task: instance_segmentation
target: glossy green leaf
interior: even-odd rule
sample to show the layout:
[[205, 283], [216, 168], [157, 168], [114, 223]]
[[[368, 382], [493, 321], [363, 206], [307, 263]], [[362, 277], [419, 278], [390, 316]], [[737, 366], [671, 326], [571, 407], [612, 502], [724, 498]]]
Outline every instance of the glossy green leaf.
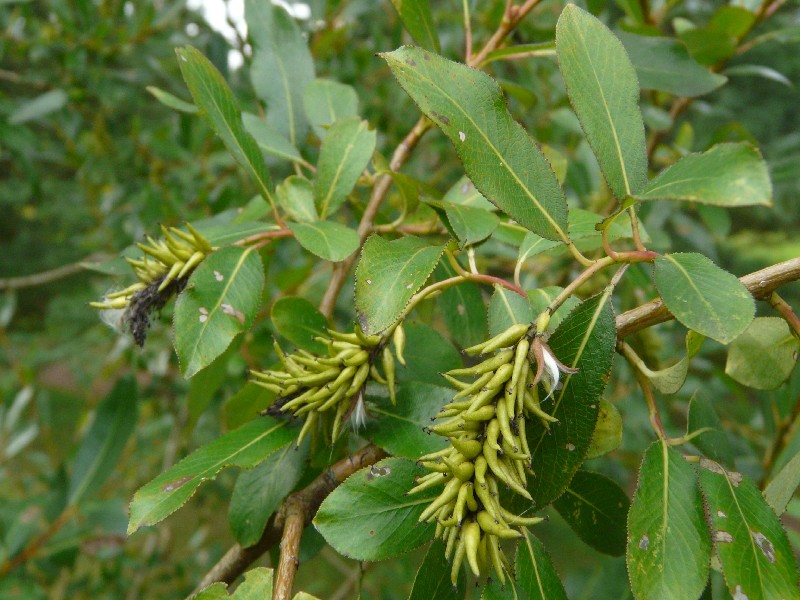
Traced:
[[729, 438], [711, 402], [710, 398], [698, 392], [693, 395], [689, 403], [687, 434], [697, 434], [692, 438], [691, 443], [702, 451], [704, 455], [727, 466], [734, 466], [734, 452]]
[[534, 311], [528, 298], [506, 288], [496, 285], [488, 309], [489, 336], [494, 336], [501, 333], [513, 325], [533, 322], [537, 315]]
[[597, 422], [590, 446], [587, 455], [587, 460], [608, 454], [621, 446], [623, 426], [622, 417], [616, 406], [604, 398], [601, 398]]
[[297, 147], [304, 141], [308, 127], [303, 108], [303, 94], [306, 87], [314, 78], [314, 64], [305, 39], [297, 24], [283, 8], [258, 0], [245, 0], [245, 16], [254, 48], [250, 76], [255, 92], [267, 105], [267, 123], [287, 138], [292, 146]]
[[583, 541], [600, 552], [615, 556], [622, 555], [625, 551], [626, 540], [625, 533], [625, 524], [630, 502], [627, 496], [617, 483], [601, 474], [578, 470], [564, 493], [553, 502], [553, 506]]
[[294, 175], [289, 177], [276, 187], [276, 194], [279, 204], [290, 218], [295, 221], [303, 223], [318, 222], [318, 216], [314, 201], [314, 191], [312, 183], [303, 177]]
[[339, 262], [350, 256], [359, 248], [359, 236], [355, 230], [333, 221], [317, 221], [305, 223], [290, 223], [286, 225], [294, 234], [295, 238], [306, 250], [323, 259], [333, 262]]
[[374, 234], [367, 241], [362, 250], [361, 259], [356, 270], [355, 306], [362, 329], [368, 334], [377, 333], [384, 330], [395, 322], [414, 294], [421, 288], [436, 266], [444, 250], [444, 246], [430, 245], [421, 239], [410, 236], [390, 242]]
[[295, 487], [304, 473], [309, 453], [309, 443], [303, 443], [299, 447], [295, 444], [290, 444], [270, 456], [260, 464], [252, 469], [241, 472], [237, 479], [230, 500], [228, 518], [231, 530], [237, 542], [244, 547], [251, 546], [259, 540], [271, 515], [277, 510], [283, 500]]
[[66, 92], [61, 89], [55, 89], [45, 92], [30, 100], [26, 100], [8, 116], [8, 122], [12, 125], [18, 125], [33, 120], [41, 118], [51, 113], [61, 109], [67, 104], [69, 98]]
[[727, 207], [759, 205], [771, 205], [772, 189], [767, 167], [758, 150], [746, 143], [725, 143], [714, 146], [704, 153], [687, 155], [653, 179], [636, 198], [643, 200], [680, 200]]
[[193, 596], [193, 600], [224, 600], [228, 599], [237, 600], [262, 600], [271, 596], [273, 584], [273, 570], [263, 567], [258, 567], [244, 572], [244, 581], [238, 585], [234, 592], [229, 596], [227, 592], [227, 584], [220, 582], [214, 583], [200, 591], [197, 595]]
[[756, 389], [769, 390], [778, 388], [788, 379], [796, 365], [798, 353], [800, 349], [800, 341], [794, 336], [785, 320], [778, 317], [759, 317], [754, 320], [745, 331], [734, 340], [729, 349], [725, 368], [725, 372], [740, 384]]
[[641, 89], [664, 91], [678, 96], [694, 97], [706, 94], [726, 83], [726, 77], [710, 71], [691, 58], [685, 45], [674, 39], [639, 35], [623, 32], [616, 33], [623, 44], [635, 68]]
[[[442, 317], [446, 327], [452, 338], [458, 345], [464, 348], [477, 344], [486, 339], [487, 335], [487, 311], [480, 288], [477, 283], [465, 282], [443, 291], [436, 301], [441, 310]], [[438, 278], [445, 279], [455, 275], [455, 270], [444, 260], [437, 268]]]
[[468, 176], [482, 194], [521, 225], [548, 239], [567, 239], [567, 208], [566, 199], [549, 164], [532, 139], [508, 112], [499, 85], [485, 73], [448, 60], [419, 48], [404, 47], [383, 55], [400, 84], [426, 115], [438, 125], [454, 145]]
[[450, 388], [415, 381], [402, 383], [397, 388], [397, 402], [394, 406], [385, 401], [370, 409], [370, 414], [376, 415], [378, 419], [369, 423], [363, 435], [392, 455], [416, 460], [424, 454], [440, 450], [446, 446], [446, 439], [425, 432], [425, 428], [430, 427], [434, 418], [445, 404], [451, 401], [454, 393]]
[[518, 265], [523, 265], [525, 261], [532, 257], [559, 246], [561, 242], [546, 239], [533, 233], [527, 232], [519, 248], [518, 261]]
[[191, 114], [197, 113], [199, 110], [194, 104], [183, 100], [174, 95], [155, 86], [147, 86], [146, 89], [152, 95], [160, 102], [166, 106], [174, 110]]
[[525, 529], [525, 538], [521, 540], [517, 548], [516, 561], [516, 581], [518, 589], [523, 592], [528, 600], [566, 600], [567, 596], [560, 579], [543, 544]]
[[220, 138], [238, 163], [245, 168], [254, 181], [259, 191], [266, 200], [272, 201], [272, 182], [257, 143], [243, 125], [238, 103], [230, 88], [220, 73], [202, 53], [189, 45], [176, 50], [182, 75], [201, 114]]
[[422, 562], [416, 575], [411, 593], [408, 600], [462, 600], [466, 586], [466, 578], [463, 569], [459, 571], [459, 576], [455, 587], [451, 582], [450, 576], [451, 566], [444, 556], [445, 546], [441, 540], [437, 540], [431, 545]]
[[107, 397], [102, 400], [96, 409], [93, 422], [84, 436], [77, 452], [67, 494], [68, 505], [75, 505], [101, 487], [107, 478], [112, 473], [137, 422], [138, 410], [138, 396], [136, 382], [132, 377], [127, 376], [118, 380]]
[[505, 585], [502, 585], [497, 578], [492, 578], [483, 588], [481, 593], [480, 600], [519, 600], [519, 595], [514, 580], [507, 579]]
[[550, 348], [558, 359], [567, 366], [579, 369], [578, 373], [563, 375], [563, 385], [542, 408], [560, 421], [550, 426], [549, 431], [537, 420], [530, 420], [526, 425], [531, 453], [534, 473], [548, 473], [547, 477], [537, 477], [529, 481], [529, 490], [537, 506], [547, 505], [562, 494], [586, 456], [596, 424], [600, 401], [612, 363], [616, 341], [615, 321], [610, 299], [612, 289], [608, 289], [582, 303], [564, 319], [549, 339]]
[[328, 320], [322, 315], [312, 303], [301, 297], [289, 296], [281, 298], [274, 303], [271, 309], [271, 318], [276, 331], [297, 347], [322, 355], [326, 354], [328, 347], [313, 338], [317, 336], [327, 337]]
[[729, 343], [745, 330], [752, 322], [755, 310], [754, 300], [744, 285], [734, 276], [718, 267], [703, 255], [695, 253], [675, 253], [660, 256], [655, 260], [654, 281], [664, 303], [677, 320], [690, 329], [723, 343]]
[[415, 524], [423, 511], [440, 490], [428, 490], [409, 496], [405, 493], [413, 487], [413, 479], [427, 472], [409, 459], [390, 458], [356, 472], [330, 494], [321, 505], [313, 522], [315, 526], [325, 539], [338, 553], [355, 560], [375, 561], [395, 557], [421, 545], [432, 538], [434, 530], [433, 524]]
[[440, 53], [440, 45], [438, 35], [433, 20], [429, 0], [392, 0], [392, 4], [399, 15], [405, 29], [409, 32], [416, 43], [423, 47]]
[[449, 189], [443, 198], [444, 202], [479, 208], [490, 211], [498, 209], [497, 207], [486, 199], [476, 188], [468, 176], [464, 175]]
[[706, 586], [709, 573], [711, 542], [704, 515], [703, 506], [695, 470], [677, 451], [661, 441], [651, 445], [645, 453], [639, 474], [638, 484], [628, 518], [627, 562], [633, 592], [637, 598], [648, 599], [675, 598], [698, 598]]
[[464, 205], [428, 200], [427, 204], [435, 209], [444, 223], [457, 239], [461, 248], [483, 241], [490, 236], [499, 224], [499, 218], [492, 212], [479, 208]]
[[642, 362], [636, 366], [648, 377], [656, 389], [662, 393], [667, 394], [673, 394], [680, 390], [686, 379], [690, 362], [700, 349], [705, 339], [703, 336], [694, 331], [688, 331], [686, 338], [686, 355], [677, 362], [669, 367], [660, 370], [654, 371], [650, 369]]
[[242, 121], [245, 128], [255, 140], [262, 152], [281, 158], [293, 161], [301, 162], [303, 159], [299, 152], [289, 141], [284, 135], [274, 128], [265, 120], [251, 113], [242, 112]]
[[764, 496], [766, 501], [778, 516], [782, 515], [785, 511], [789, 502], [800, 485], [800, 452], [797, 452], [781, 469], [771, 480], [764, 491]]
[[[579, 249], [585, 251], [597, 249], [602, 247], [602, 232], [597, 229], [597, 225], [603, 221], [603, 217], [590, 211], [576, 208], [571, 210], [569, 215], [570, 229], [570, 235]], [[611, 242], [632, 237], [632, 231], [629, 214], [626, 212], [616, 218], [608, 227], [608, 240]], [[647, 243], [651, 241], [641, 222], [639, 228], [641, 241]]]
[[724, 71], [725, 75], [734, 76], [745, 76], [756, 77], [777, 82], [789, 88], [793, 88], [793, 83], [786, 75], [772, 68], [763, 65], [747, 64], [739, 64], [732, 67], [729, 67]]
[[404, 353], [406, 365], [396, 364], [396, 374], [398, 382], [423, 382], [438, 386], [445, 386], [448, 382], [439, 374], [463, 366], [460, 353], [456, 349], [441, 333], [425, 324], [412, 322], [405, 322], [406, 346]]
[[709, 461], [701, 462], [700, 481], [707, 508], [714, 545], [722, 567], [728, 589], [734, 597], [746, 597], [750, 600], [766, 600], [778, 598], [793, 599], [800, 598], [797, 565], [786, 535], [775, 513], [752, 481], [739, 473], [726, 471], [716, 463]]
[[315, 79], [306, 86], [303, 95], [303, 102], [305, 114], [315, 133], [319, 139], [324, 140], [327, 134], [328, 127], [338, 120], [357, 115], [358, 111], [358, 97], [352, 86], [331, 80], [323, 79]]
[[181, 507], [204, 481], [214, 478], [220, 470], [229, 467], [251, 468], [260, 463], [273, 453], [294, 440], [296, 432], [286, 426], [285, 421], [277, 421], [267, 417], [260, 417], [218, 438], [209, 444], [198, 449], [136, 492], [130, 506], [130, 521], [128, 527], [128, 535], [142, 527], [159, 522]]
[[368, 164], [376, 144], [376, 132], [369, 129], [368, 123], [357, 117], [350, 117], [335, 122], [328, 130], [320, 151], [317, 174], [314, 187], [314, 198], [320, 217], [323, 218], [339, 209]]
[[260, 256], [250, 248], [227, 246], [209, 255], [192, 274], [185, 290], [180, 295], [175, 306], [175, 346], [184, 376], [189, 378], [208, 365], [225, 350], [236, 336], [249, 328], [261, 303], [261, 296], [264, 285], [264, 274]]
[[234, 429], [259, 417], [261, 412], [273, 403], [276, 394], [248, 380], [236, 394], [227, 399], [224, 406], [225, 418], [225, 423], [228, 429]]
[[644, 126], [638, 105], [639, 86], [635, 70], [621, 42], [595, 17], [573, 4], [564, 7], [556, 28], [556, 38], [559, 66], [573, 107], [613, 194], [619, 199], [640, 192], [647, 180], [647, 164]]

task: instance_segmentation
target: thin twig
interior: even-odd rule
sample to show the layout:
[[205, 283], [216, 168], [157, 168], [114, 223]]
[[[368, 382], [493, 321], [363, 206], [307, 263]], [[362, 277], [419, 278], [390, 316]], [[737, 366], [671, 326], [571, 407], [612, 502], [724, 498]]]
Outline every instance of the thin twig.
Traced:
[[773, 291], [768, 300], [769, 304], [775, 308], [783, 317], [791, 329], [794, 336], [800, 339], [800, 320], [790, 305], [782, 299], [776, 291]]
[[42, 285], [71, 276], [86, 270], [86, 263], [89, 262], [103, 260], [109, 258], [104, 255], [92, 255], [77, 262], [65, 265], [46, 271], [30, 275], [0, 279], [0, 290], [9, 290], [26, 288]]
[[47, 543], [74, 515], [75, 509], [75, 505], [69, 505], [64, 510], [59, 517], [52, 522], [45, 531], [31, 541], [23, 550], [0, 565], [0, 580], [16, 568], [35, 557], [43, 545]]
[[[376, 446], [370, 444], [352, 455], [332, 465], [304, 489], [289, 496], [284, 502], [276, 515], [267, 526], [259, 541], [252, 546], [245, 548], [237, 544], [230, 548], [203, 578], [193, 594], [217, 581], [231, 583], [268, 550], [281, 540], [288, 517], [298, 511], [303, 517], [303, 524], [307, 525], [311, 521], [323, 500], [345, 479], [361, 468], [374, 464], [386, 456], [385, 452]], [[284, 589], [288, 586], [286, 581], [279, 581], [276, 576], [275, 587]], [[289, 589], [292, 582], [288, 582]]]
[[[739, 278], [756, 300], [767, 300], [774, 290], [784, 285], [800, 279], [800, 258], [793, 258]], [[617, 337], [622, 339], [638, 331], [673, 319], [674, 317], [664, 304], [662, 298], [657, 298], [645, 304], [619, 315], [616, 319]]]

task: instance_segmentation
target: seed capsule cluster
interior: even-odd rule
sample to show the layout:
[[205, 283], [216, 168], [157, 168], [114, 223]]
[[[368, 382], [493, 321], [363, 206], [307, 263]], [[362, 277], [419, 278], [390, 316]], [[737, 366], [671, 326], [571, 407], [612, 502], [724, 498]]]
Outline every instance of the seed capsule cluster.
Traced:
[[[327, 346], [328, 356], [319, 356], [301, 349], [287, 355], [276, 341], [275, 346], [282, 368], [278, 370], [252, 371], [253, 380], [257, 384], [278, 394], [278, 398], [266, 412], [273, 415], [290, 414], [296, 417], [306, 417], [297, 441], [298, 446], [320, 420], [330, 423], [331, 440], [337, 439], [345, 418], [351, 416], [355, 426], [363, 425], [365, 419], [364, 388], [369, 379], [388, 386], [391, 402], [395, 404], [395, 359], [385, 338], [377, 335], [367, 336], [357, 327], [353, 334], [328, 330], [330, 338], [315, 338]], [[405, 365], [403, 355], [404, 337], [402, 326], [397, 326], [393, 337], [397, 359]], [[380, 362], [382, 373], [377, 367]]]
[[[527, 474], [531, 474], [531, 455], [525, 431], [526, 418], [539, 418], [546, 427], [557, 420], [541, 408], [536, 385], [542, 377], [553, 375], [547, 370], [552, 361], [557, 361], [539, 336], [529, 337], [529, 325], [515, 325], [499, 335], [464, 352], [473, 355], [490, 355], [483, 362], [471, 367], [451, 371], [444, 376], [459, 390], [452, 402], [443, 407], [437, 418], [447, 419], [429, 428], [431, 432], [448, 438], [451, 444], [443, 450], [421, 457], [420, 462], [430, 473], [418, 479], [410, 494], [444, 484], [444, 489], [420, 516], [420, 521], [437, 522], [436, 535], [446, 541], [446, 558], [453, 556], [451, 576], [454, 586], [464, 558], [477, 578], [489, 565], [503, 584], [510, 566], [499, 545], [500, 540], [520, 538], [522, 534], [516, 527], [531, 525], [541, 522], [543, 518], [519, 516], [508, 511], [500, 503], [499, 488], [504, 485], [528, 500], [532, 499], [526, 488]], [[459, 377], [476, 378], [471, 382], [460, 381]], [[531, 367], [531, 358], [537, 363], [536, 372]], [[559, 364], [560, 371], [575, 372]]]
[[179, 293], [183, 289], [190, 274], [214, 249], [209, 241], [187, 222], [188, 233], [176, 228], [166, 228], [162, 226], [163, 239], [156, 240], [148, 236], [147, 243], [136, 243], [143, 253], [141, 259], [125, 258], [133, 269], [138, 281], [125, 289], [105, 295], [102, 302], [90, 303], [92, 307], [105, 310], [111, 309], [124, 310], [122, 321], [128, 324], [137, 344], [143, 346], [151, 312], [162, 308], [173, 294]]

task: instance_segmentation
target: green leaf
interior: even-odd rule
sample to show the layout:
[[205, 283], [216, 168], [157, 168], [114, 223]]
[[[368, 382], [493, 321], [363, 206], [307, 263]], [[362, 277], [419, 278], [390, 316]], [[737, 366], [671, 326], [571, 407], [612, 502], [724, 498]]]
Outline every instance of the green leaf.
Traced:
[[494, 336], [498, 335], [513, 325], [517, 324], [532, 323], [536, 317], [531, 304], [528, 298], [506, 288], [496, 285], [488, 309], [489, 336]]
[[565, 7], [557, 23], [556, 38], [559, 66], [572, 104], [612, 193], [619, 199], [640, 192], [647, 180], [647, 164], [644, 126], [638, 105], [639, 87], [635, 70], [621, 42], [595, 17], [571, 3]]
[[566, 600], [567, 596], [560, 579], [543, 544], [534, 536], [524, 529], [525, 538], [518, 544], [516, 559], [516, 582], [519, 589], [525, 593], [527, 598], [531, 600]]
[[238, 344], [233, 343], [206, 368], [202, 370], [191, 379], [186, 397], [186, 402], [188, 410], [188, 419], [185, 426], [188, 431], [192, 431], [198, 420], [208, 407], [217, 392], [229, 377], [228, 366], [231, 358], [238, 350]]
[[[455, 342], [463, 348], [474, 345], [487, 338], [487, 311], [480, 288], [476, 283], [466, 282], [444, 290], [437, 300], [446, 327]], [[440, 263], [437, 269], [438, 278], [442, 280], [455, 275], [455, 270], [446, 261]]]
[[227, 584], [220, 582], [214, 583], [200, 591], [197, 595], [193, 596], [193, 600], [225, 600], [229, 598], [236, 600], [261, 600], [271, 596], [273, 584], [273, 570], [263, 567], [257, 567], [244, 573], [244, 580], [229, 597], [227, 590]]
[[185, 101], [168, 92], [154, 86], [147, 86], [146, 88], [148, 92], [164, 105], [177, 111], [192, 114], [199, 112], [199, 109], [194, 104]]
[[625, 523], [630, 501], [618, 484], [601, 474], [579, 470], [575, 474], [564, 494], [554, 501], [553, 506], [583, 541], [600, 552], [616, 556], [622, 555], [625, 551], [626, 540], [625, 533]]
[[176, 50], [182, 75], [201, 114], [220, 138], [238, 163], [245, 168], [253, 179], [263, 197], [272, 203], [271, 180], [257, 143], [244, 127], [236, 98], [220, 73], [206, 57], [193, 47], [187, 46]]
[[429, 0], [392, 0], [392, 4], [399, 15], [405, 29], [409, 32], [416, 43], [423, 47], [440, 53], [440, 45], [436, 29], [433, 20]]
[[324, 140], [326, 136], [328, 127], [338, 120], [357, 115], [358, 111], [358, 97], [352, 86], [335, 81], [324, 79], [315, 79], [306, 86], [303, 95], [303, 103], [306, 116], [316, 135], [320, 140]]
[[[571, 210], [569, 215], [570, 235], [580, 250], [585, 251], [593, 250], [602, 247], [602, 232], [597, 229], [597, 225], [603, 221], [603, 217], [590, 211], [576, 208]], [[611, 242], [632, 237], [632, 231], [629, 214], [626, 212], [616, 218], [608, 227], [608, 240]], [[640, 222], [639, 228], [642, 241], [647, 244], [650, 239]]]
[[310, 181], [303, 177], [294, 175], [287, 178], [284, 182], [277, 186], [276, 191], [278, 202], [290, 218], [298, 222], [307, 223], [315, 222], [319, 220], [314, 202], [313, 193], [313, 186]]
[[436, 497], [441, 490], [428, 490], [409, 496], [405, 493], [413, 487], [413, 479], [427, 472], [410, 460], [399, 458], [390, 458], [356, 472], [330, 494], [321, 505], [313, 522], [315, 526], [329, 544], [339, 553], [355, 560], [377, 561], [398, 556], [432, 539], [434, 528], [433, 524], [417, 524], [417, 520], [432, 499]]
[[519, 265], [523, 265], [526, 260], [553, 248], [560, 246], [561, 242], [546, 239], [528, 231], [519, 247], [519, 252], [517, 261]]
[[674, 253], [661, 256], [655, 259], [654, 281], [664, 303], [677, 320], [690, 329], [725, 344], [729, 343], [745, 330], [753, 320], [755, 309], [753, 298], [744, 285], [733, 275], [721, 269], [705, 256], [695, 253]]
[[255, 92], [267, 105], [267, 123], [287, 138], [292, 146], [297, 147], [304, 142], [308, 126], [303, 109], [303, 94], [306, 87], [314, 78], [314, 64], [305, 39], [294, 19], [283, 9], [259, 0], [245, 0], [245, 17], [254, 47], [250, 76]]
[[320, 217], [323, 218], [339, 209], [344, 202], [368, 164], [376, 144], [376, 132], [369, 129], [368, 123], [356, 116], [343, 119], [336, 122], [329, 128], [321, 147], [317, 174], [314, 189], [314, 198]]
[[627, 562], [633, 592], [636, 597], [644, 599], [677, 598], [699, 598], [708, 581], [711, 544], [705, 521], [702, 501], [695, 471], [678, 452], [672, 449], [662, 440], [651, 445], [645, 453], [640, 471], [638, 484], [628, 518]]
[[423, 382], [438, 386], [447, 385], [446, 380], [439, 374], [463, 366], [460, 354], [450, 342], [434, 329], [422, 323], [405, 322], [406, 344], [404, 355], [407, 364], [404, 366], [398, 363], [396, 367], [397, 382]]
[[703, 336], [694, 331], [688, 331], [686, 338], [686, 355], [677, 362], [669, 367], [656, 371], [652, 371], [641, 361], [637, 366], [651, 381], [656, 389], [662, 393], [667, 394], [673, 394], [680, 390], [686, 379], [690, 362], [700, 349], [705, 339]]
[[780, 387], [789, 377], [797, 362], [798, 351], [800, 351], [800, 341], [794, 336], [785, 320], [778, 317], [760, 317], [753, 320], [746, 330], [734, 340], [729, 349], [725, 369], [725, 373], [741, 384], [755, 389], [770, 390]]
[[267, 121], [251, 113], [242, 112], [242, 121], [245, 128], [255, 140], [262, 152], [291, 161], [302, 162], [303, 159], [299, 152], [282, 133], [269, 125]]
[[416, 575], [411, 593], [408, 600], [462, 600], [466, 586], [466, 579], [463, 569], [460, 569], [456, 587], [451, 583], [450, 576], [451, 566], [444, 556], [445, 546], [442, 541], [438, 540], [431, 545], [422, 562]]
[[597, 458], [615, 450], [621, 445], [623, 427], [622, 418], [620, 413], [616, 406], [604, 398], [601, 397], [597, 423], [587, 455], [587, 459]]
[[225, 423], [228, 429], [234, 429], [250, 421], [259, 417], [260, 412], [270, 406], [276, 397], [276, 394], [248, 380], [236, 394], [227, 399], [224, 409], [225, 415]]
[[764, 491], [764, 495], [765, 499], [775, 513], [779, 516], [784, 513], [789, 502], [800, 485], [800, 452], [798, 452], [784, 466], [770, 482]]
[[208, 365], [227, 348], [233, 339], [251, 326], [261, 302], [261, 296], [264, 285], [264, 274], [260, 256], [250, 248], [229, 246], [220, 249], [208, 256], [192, 274], [185, 290], [180, 295], [175, 306], [175, 346], [184, 377], [189, 378]]
[[268, 417], [260, 417], [218, 438], [209, 444], [198, 449], [136, 492], [130, 506], [130, 521], [128, 527], [128, 535], [142, 527], [159, 522], [180, 508], [194, 493], [201, 483], [215, 477], [220, 470], [232, 466], [251, 469], [276, 451], [294, 440], [296, 432], [286, 426], [285, 421], [277, 421]]
[[12, 125], [18, 125], [33, 120], [41, 118], [64, 107], [68, 100], [68, 95], [63, 89], [55, 89], [43, 93], [35, 98], [25, 101], [8, 116], [8, 123]]
[[360, 324], [365, 333], [369, 335], [380, 332], [391, 326], [400, 315], [413, 295], [421, 288], [436, 266], [444, 250], [444, 246], [429, 245], [421, 239], [411, 236], [389, 242], [374, 234], [365, 243], [356, 272], [355, 305]]
[[635, 68], [641, 89], [664, 91], [678, 96], [693, 97], [704, 95], [728, 82], [726, 77], [710, 71], [691, 58], [685, 45], [674, 39], [639, 35], [623, 32], [615, 33], [623, 44]]
[[716, 463], [706, 460], [701, 462], [700, 483], [706, 502], [715, 549], [721, 563], [728, 589], [734, 597], [746, 597], [750, 600], [765, 600], [778, 598], [799, 599], [797, 565], [786, 535], [777, 517], [753, 482], [739, 473], [726, 471]]
[[453, 389], [415, 381], [402, 383], [397, 386], [397, 404], [393, 406], [387, 402], [371, 408], [370, 413], [376, 415], [380, 418], [369, 423], [363, 436], [394, 456], [416, 459], [425, 454], [443, 449], [446, 445], [446, 441], [440, 437], [426, 433], [425, 428], [429, 427], [443, 405], [453, 400]]
[[691, 439], [691, 443], [702, 451], [704, 455], [725, 465], [734, 466], [734, 455], [730, 440], [709, 398], [699, 393], [695, 393], [690, 400], [689, 405], [687, 428], [687, 435], [704, 430]]
[[315, 336], [327, 337], [328, 320], [305, 298], [291, 296], [281, 298], [274, 303], [271, 309], [271, 318], [276, 331], [282, 336], [299, 348], [322, 355], [326, 354], [328, 348], [319, 341], [314, 340]]
[[642, 200], [681, 200], [728, 207], [772, 204], [772, 188], [766, 164], [757, 149], [745, 143], [725, 143], [714, 146], [704, 153], [687, 155], [653, 179], [636, 198]]
[[481, 593], [480, 600], [519, 600], [519, 596], [517, 592], [516, 585], [513, 579], [507, 580], [506, 584], [502, 585], [497, 578], [493, 579], [490, 578], [490, 580], [483, 588]]
[[477, 208], [481, 208], [488, 211], [496, 210], [496, 206], [487, 200], [483, 196], [476, 188], [468, 176], [464, 175], [450, 188], [443, 198], [444, 202]]
[[484, 240], [490, 236], [499, 225], [499, 218], [492, 212], [483, 209], [458, 204], [454, 204], [427, 199], [426, 204], [434, 208], [447, 228], [459, 241], [459, 247], [463, 248], [468, 245], [475, 244]]
[[482, 194], [521, 225], [546, 238], [565, 240], [567, 236], [567, 208], [566, 199], [548, 162], [533, 140], [508, 112], [499, 84], [484, 73], [418, 48], [402, 47], [396, 51], [382, 55], [401, 85], [425, 114], [438, 125], [454, 145], [468, 176]]
[[[559, 286], [546, 286], [537, 288], [528, 292], [528, 297], [533, 308], [533, 315], [540, 315], [550, 304], [564, 289]], [[547, 331], [554, 331], [560, 324], [581, 301], [577, 296], [570, 296], [551, 316]]]
[[532, 455], [532, 468], [535, 473], [546, 473], [547, 477], [532, 478], [528, 488], [538, 507], [545, 506], [560, 496], [567, 487], [578, 467], [584, 462], [596, 424], [600, 400], [610, 371], [616, 343], [615, 321], [610, 299], [612, 289], [608, 289], [582, 303], [564, 319], [547, 342], [555, 355], [566, 366], [579, 369], [578, 373], [564, 376], [563, 386], [543, 408], [561, 421], [548, 430], [537, 420], [530, 420], [526, 426]]
[[739, 64], [724, 70], [725, 75], [736, 76], [746, 76], [757, 77], [777, 82], [789, 88], [793, 88], [793, 82], [782, 73], [772, 68], [763, 65], [745, 64]]
[[734, 56], [736, 49], [736, 40], [725, 32], [708, 28], [694, 28], [680, 33], [678, 37], [687, 47], [693, 59], [704, 65], [710, 66]]
[[283, 500], [295, 487], [304, 473], [309, 453], [309, 443], [303, 443], [299, 447], [294, 444], [290, 444], [270, 456], [255, 468], [241, 472], [238, 477], [231, 496], [228, 514], [228, 518], [231, 530], [237, 542], [244, 547], [251, 546], [259, 540], [271, 515], [275, 512]]
[[355, 252], [359, 245], [359, 237], [356, 231], [334, 221], [318, 221], [311, 223], [288, 223], [287, 227], [293, 232], [296, 239], [304, 248], [320, 258], [333, 262], [340, 262]]
[[136, 381], [129, 375], [117, 381], [108, 396], [100, 402], [96, 410], [92, 424], [85, 435], [77, 452], [67, 494], [67, 504], [76, 506], [83, 499], [96, 491], [113, 471], [127, 442], [137, 423], [138, 410]]

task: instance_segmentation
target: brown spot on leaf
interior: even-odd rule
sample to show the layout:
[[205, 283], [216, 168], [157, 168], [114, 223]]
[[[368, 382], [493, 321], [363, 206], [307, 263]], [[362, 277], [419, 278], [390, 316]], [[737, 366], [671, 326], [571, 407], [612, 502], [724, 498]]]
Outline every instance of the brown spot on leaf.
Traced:
[[405, 61], [409, 66], [414, 67], [416, 66], [416, 62], [413, 59], [409, 58]]
[[713, 532], [712, 536], [712, 540], [716, 543], [731, 543], [734, 541], [733, 537], [729, 532], [725, 531], [718, 530]]
[[648, 535], [646, 534], [647, 533], [643, 534], [640, 540], [638, 545], [639, 549], [643, 550], [647, 550], [649, 545], [650, 540]]
[[699, 464], [701, 468], [703, 468], [717, 474], [725, 476], [731, 483], [734, 487], [738, 487], [743, 478], [741, 473], [734, 471], [727, 471], [716, 462], [705, 458], [700, 458]]
[[760, 532], [751, 531], [751, 535], [759, 548], [769, 561], [774, 564], [776, 561], [774, 546], [764, 534]]
[[733, 595], [733, 599], [736, 600], [749, 600], [749, 598], [743, 591], [740, 584], [737, 584], [734, 591]]
[[383, 477], [388, 475], [392, 472], [389, 466], [383, 466], [371, 465], [368, 471], [366, 476], [367, 480], [371, 480], [377, 478]]
[[236, 319], [240, 324], [244, 325], [246, 320], [245, 315], [240, 311], [236, 309], [230, 304], [222, 303], [221, 308], [223, 313]]

